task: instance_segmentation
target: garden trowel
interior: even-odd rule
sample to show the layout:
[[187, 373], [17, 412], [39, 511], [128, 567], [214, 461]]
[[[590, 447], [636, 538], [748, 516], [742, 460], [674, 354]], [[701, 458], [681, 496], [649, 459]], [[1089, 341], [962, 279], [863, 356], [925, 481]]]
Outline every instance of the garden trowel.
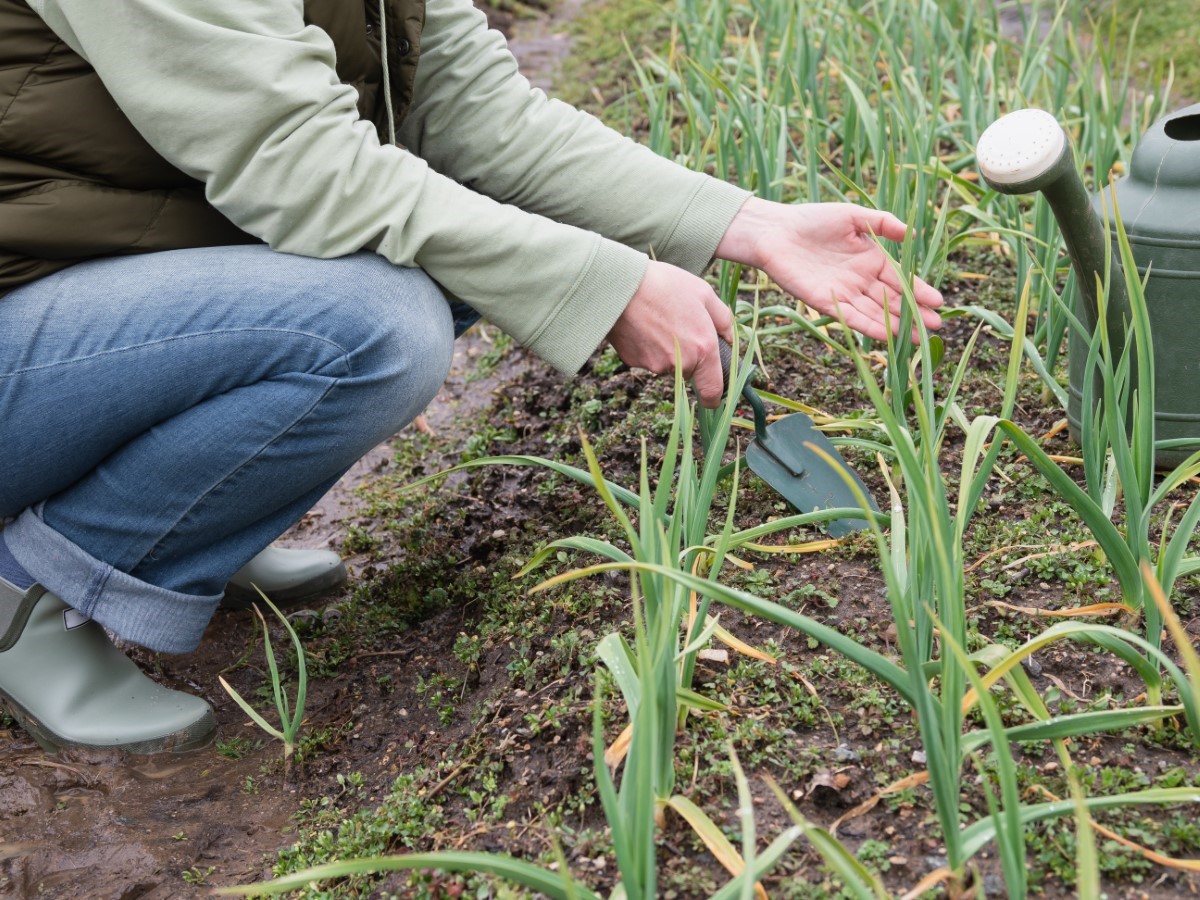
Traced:
[[[848, 482], [847, 477], [859, 488], [873, 511], [879, 511], [875, 501], [860, 478], [846, 463], [829, 439], [815, 427], [813, 420], [804, 413], [794, 412], [769, 425], [762, 400], [747, 378], [741, 394], [753, 409], [755, 436], [746, 449], [745, 456], [749, 468], [802, 513], [835, 508], [861, 508], [861, 502]], [[824, 529], [831, 537], [841, 537], [851, 532], [869, 527], [865, 518], [843, 518], [827, 522]], [[727, 379], [733, 351], [728, 344], [721, 340], [722, 367]]]

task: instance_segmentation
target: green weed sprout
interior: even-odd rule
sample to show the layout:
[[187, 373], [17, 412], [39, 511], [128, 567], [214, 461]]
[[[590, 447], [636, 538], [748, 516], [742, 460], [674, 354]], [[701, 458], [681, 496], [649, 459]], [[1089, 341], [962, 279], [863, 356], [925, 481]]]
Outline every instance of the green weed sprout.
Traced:
[[290, 704], [284, 689], [266, 621], [258, 606], [254, 605], [254, 611], [260, 623], [273, 694], [280, 721], [280, 728], [273, 726], [244, 699], [221, 675], [217, 678], [224, 689], [241, 708], [263, 731], [282, 742], [286, 773], [290, 772], [298, 734], [303, 720], [307, 688], [306, 658], [303, 646], [292, 625], [277, 607], [262, 592], [256, 588], [263, 601], [281, 622], [292, 643], [296, 658], [297, 670], [297, 687], [294, 703]]
[[[738, 811], [743, 840], [741, 855], [707, 815], [681, 797], [675, 809], [691, 824], [716, 858], [735, 874], [710, 900], [748, 900], [766, 895], [759, 883], [799, 837], [807, 835], [830, 868], [840, 876], [848, 894], [858, 900], [879, 900], [887, 896], [881, 883], [841, 844], [824, 830], [805, 821], [777, 787], [775, 792], [793, 820], [765, 849], [758, 851], [750, 786], [732, 746], [728, 747], [739, 798]], [[563, 853], [555, 844], [558, 872], [504, 854], [454, 851], [371, 857], [324, 864], [263, 883], [216, 889], [215, 894], [228, 896], [275, 895], [310, 886], [315, 882], [390, 871], [434, 870], [492, 875], [555, 900], [603, 900], [600, 895], [573, 879]], [[629, 774], [637, 765], [628, 765], [619, 796], [604, 758], [603, 695], [598, 678], [593, 712], [593, 758], [599, 794], [612, 834], [613, 846], [622, 878], [608, 900], [652, 900], [657, 894], [653, 836], [657, 804], [640, 779]], [[653, 738], [654, 728], [642, 731]]]

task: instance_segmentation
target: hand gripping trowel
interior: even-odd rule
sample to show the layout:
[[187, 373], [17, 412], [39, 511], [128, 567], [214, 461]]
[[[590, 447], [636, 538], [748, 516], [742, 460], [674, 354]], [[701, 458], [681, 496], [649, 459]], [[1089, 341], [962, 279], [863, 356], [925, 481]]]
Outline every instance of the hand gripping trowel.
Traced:
[[[879, 512], [876, 503], [859, 476], [849, 467], [829, 439], [815, 427], [813, 420], [804, 413], [794, 412], [769, 425], [762, 400], [746, 379], [741, 394], [753, 409], [755, 436], [746, 449], [745, 456], [749, 468], [802, 513], [839, 508], [861, 508], [861, 501], [846, 479], [852, 481], [867, 499], [872, 511]], [[823, 526], [830, 536], [839, 538], [851, 532], [870, 527], [865, 517], [832, 519]], [[732, 358], [732, 347], [721, 339], [720, 348], [722, 366], [727, 382]]]

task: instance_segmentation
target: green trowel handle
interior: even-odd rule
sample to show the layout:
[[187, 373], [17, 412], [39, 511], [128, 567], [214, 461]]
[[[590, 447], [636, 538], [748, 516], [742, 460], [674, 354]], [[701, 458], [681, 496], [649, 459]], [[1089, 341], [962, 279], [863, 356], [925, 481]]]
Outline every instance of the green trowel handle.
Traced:
[[[750, 379], [753, 375], [753, 368], [742, 390], [742, 395], [753, 409], [756, 437], [760, 442], [765, 443], [767, 439], [766, 430], [767, 426], [766, 413], [762, 400], [750, 385]], [[727, 385], [729, 381], [733, 354], [731, 345], [722, 338], [718, 338], [723, 377]]]

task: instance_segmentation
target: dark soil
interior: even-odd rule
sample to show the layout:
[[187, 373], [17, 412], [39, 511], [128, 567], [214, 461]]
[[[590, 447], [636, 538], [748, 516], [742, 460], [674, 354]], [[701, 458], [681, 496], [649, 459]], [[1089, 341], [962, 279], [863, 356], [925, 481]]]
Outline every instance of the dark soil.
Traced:
[[[590, 774], [594, 641], [629, 622], [625, 576], [603, 575], [561, 590], [525, 594], [539, 578], [592, 560], [566, 555], [518, 582], [512, 578], [540, 545], [562, 536], [616, 534], [599, 500], [589, 489], [536, 468], [509, 466], [475, 469], [411, 491], [404, 486], [465, 459], [490, 454], [532, 454], [581, 465], [580, 429], [595, 446], [609, 480], [635, 486], [645, 436], [652, 463], [671, 417], [669, 385], [598, 355], [582, 376], [569, 384], [518, 348], [502, 352], [487, 329], [464, 337], [449, 384], [427, 414], [432, 435], [410, 429], [369, 457], [285, 538], [298, 546], [335, 546], [351, 563], [352, 582], [343, 592], [291, 616], [309, 651], [310, 684], [301, 763], [285, 772], [278, 746], [252, 725], [216, 683], [221, 673], [248, 697], [261, 699], [265, 670], [256, 622], [247, 612], [218, 612], [199, 650], [185, 657], [133, 656], [168, 684], [201, 694], [214, 706], [220, 727], [218, 745], [177, 759], [142, 759], [90, 752], [44, 753], [17, 729], [0, 732], [0, 897], [161, 898], [200, 895], [208, 886], [246, 883], [330, 859], [412, 849], [498, 850], [550, 864], [556, 840], [577, 876], [597, 890], [610, 890], [617, 876]], [[737, 840], [726, 745], [732, 741], [751, 780], [761, 841], [788, 825], [764, 778], [775, 778], [811, 820], [826, 826], [889, 784], [923, 768], [911, 715], [888, 691], [803, 636], [759, 620], [723, 613], [721, 623], [753, 646], [772, 648], [778, 667], [730, 655], [701, 663], [696, 682], [704, 692], [731, 704], [731, 713], [692, 717], [678, 744], [678, 784]], [[1053, 608], [1112, 598], [1114, 588], [1090, 553], [1053, 553], [1083, 534], [1067, 514], [1046, 516], [1047, 496], [1028, 466], [1009, 458], [970, 534], [972, 622], [981, 634], [1011, 643], [1045, 625], [986, 604], [993, 596], [1015, 605]], [[777, 599], [886, 652], [896, 635], [872, 548], [863, 537], [820, 555], [759, 556], [730, 582]], [[919, 788], [900, 793], [841, 825], [838, 836], [869, 858], [898, 896], [943, 862], [929, 795]], [[1076, 741], [1071, 753], [1103, 789], [1133, 789], [1177, 771], [1185, 784], [1197, 783], [1197, 756], [1172, 728]], [[1038, 655], [1028, 669], [1039, 691], [1056, 690], [1064, 709], [1112, 699], [1125, 706], [1142, 690], [1126, 667], [1078, 645], [1060, 644]], [[768, 345], [766, 388], [836, 413], [851, 413], [865, 404], [850, 366], [801, 339], [794, 352]], [[686, 827], [673, 818], [663, 834], [662, 897], [704, 897], [726, 878]], [[1108, 897], [1192, 896], [1193, 880], [1104, 846]], [[400, 874], [342, 885], [339, 896], [490, 896], [486, 883], [426, 873], [415, 880]], [[815, 852], [801, 841], [765, 883], [772, 897], [837, 897]], [[1031, 868], [1047, 896], [1069, 896], [1070, 825], [1033, 829]], [[1196, 855], [1200, 837], [1186, 831], [1192, 815], [1148, 808], [1104, 819], [1152, 836], [1159, 852]], [[992, 411], [998, 406], [1005, 348], [984, 334], [961, 406]], [[752, 475], [742, 484], [737, 517], [746, 526], [787, 512], [781, 500]], [[1066, 795], [1053, 754], [1024, 746], [1018, 754], [1026, 783]], [[1043, 404], [1031, 382], [1017, 416], [1034, 435], [1049, 432], [1063, 412]], [[847, 452], [877, 498], [887, 491], [871, 459]], [[962, 319], [944, 329], [950, 365], [972, 330]], [[1002, 896], [995, 860], [985, 853], [977, 861], [989, 896]], [[1194, 628], [1200, 596], [1194, 579], [1185, 585], [1179, 607]], [[1028, 534], [1034, 519], [1038, 541], [986, 557], [1009, 534]], [[971, 819], [987, 814], [982, 791], [964, 791]], [[623, 710], [608, 702], [609, 739], [615, 737]], [[955, 471], [959, 449], [947, 444], [946, 472]], [[1055, 453], [1070, 451], [1063, 434], [1046, 442]], [[778, 539], [799, 542], [821, 535], [798, 531]]]

